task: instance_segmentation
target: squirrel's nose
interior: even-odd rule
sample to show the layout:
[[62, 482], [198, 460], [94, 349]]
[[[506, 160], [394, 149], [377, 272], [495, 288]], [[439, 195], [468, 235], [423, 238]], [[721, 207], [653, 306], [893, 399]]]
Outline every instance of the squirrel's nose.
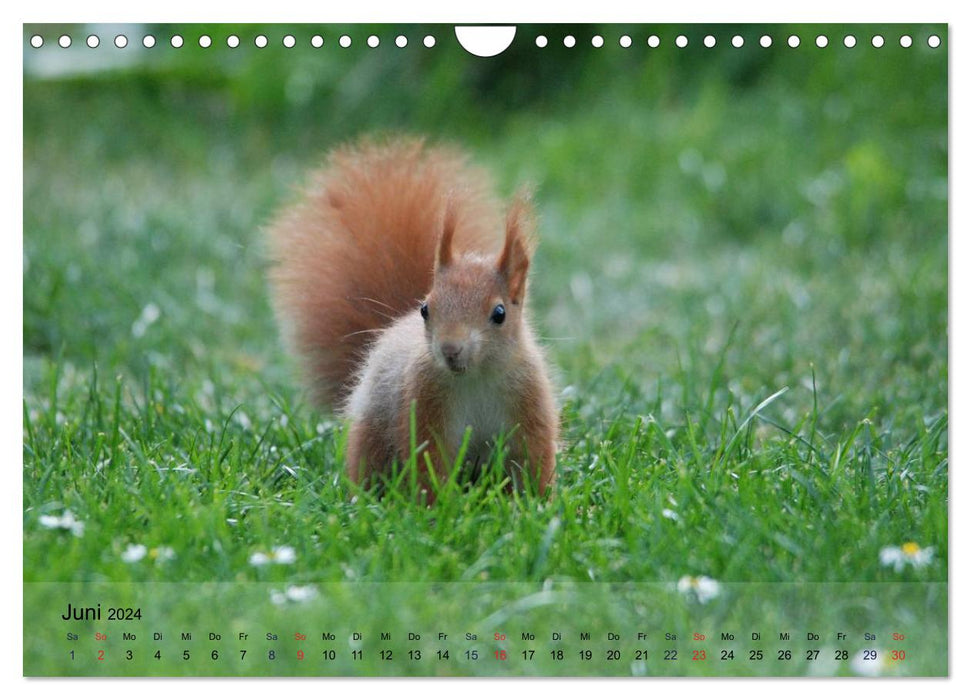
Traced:
[[462, 343], [453, 341], [442, 341], [439, 346], [441, 354], [448, 368], [455, 372], [463, 372], [466, 368], [466, 361], [464, 355], [464, 346]]
[[451, 341], [445, 341], [440, 344], [440, 349], [444, 358], [450, 362], [457, 360], [462, 350], [462, 345], [459, 343]]

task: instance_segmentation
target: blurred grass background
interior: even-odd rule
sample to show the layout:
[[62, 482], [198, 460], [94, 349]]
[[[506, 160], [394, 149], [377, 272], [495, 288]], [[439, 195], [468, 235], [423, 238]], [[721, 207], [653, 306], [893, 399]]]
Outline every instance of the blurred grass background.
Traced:
[[[561, 467], [568, 506], [598, 507], [610, 488], [636, 504], [600, 524], [604, 547], [581, 562], [568, 546], [550, 548], [547, 512], [531, 531], [543, 558], [487, 539], [510, 525], [501, 523], [436, 559], [360, 549], [375, 533], [364, 525], [329, 564], [308, 565], [307, 575], [456, 576], [482, 555], [511, 563], [503, 575], [526, 579], [596, 570], [609, 578], [678, 576], [686, 562], [724, 578], [880, 578], [875, 549], [910, 538], [938, 548], [930, 579], [947, 579], [947, 34], [944, 26], [521, 26], [513, 46], [495, 59], [476, 59], [457, 46], [448, 26], [178, 26], [186, 46], [171, 49], [172, 27], [25, 26], [46, 40], [42, 49], [24, 48], [24, 267], [25, 569], [28, 576], [234, 577], [251, 548], [276, 536], [318, 547], [294, 532], [303, 523], [346, 535], [355, 513], [335, 506], [327, 485], [339, 468], [340, 430], [305, 404], [268, 306], [260, 229], [333, 145], [367, 132], [402, 131], [460, 144], [496, 174], [503, 194], [525, 181], [536, 182], [541, 242], [531, 287], [534, 318], [560, 372], [567, 444]], [[116, 554], [144, 531], [159, 542], [178, 540], [185, 518], [191, 511], [200, 549], [171, 574], [131, 572]], [[663, 428], [649, 447], [632, 441], [645, 474], [620, 487], [607, 454], [635, 433], [634, 420], [645, 415]], [[73, 543], [36, 530], [34, 514], [78, 510], [102, 532]], [[728, 470], [760, 474], [760, 486], [735, 485], [737, 474], [708, 483], [710, 500], [691, 501], [693, 473], [705, 478], [724, 455]], [[722, 454], [747, 412], [785, 386], [790, 390], [745, 431], [743, 455]], [[860, 479], [798, 470], [820, 458], [839, 464], [843, 450], [860, 466]], [[174, 485], [151, 481], [149, 468], [203, 472]], [[623, 541], [634, 520], [655, 528], [652, 543]], [[242, 534], [225, 524], [250, 509], [267, 512]], [[809, 532], [836, 511], [846, 518], [844, 531]], [[668, 501], [680, 503], [681, 531], [659, 514]], [[759, 527], [741, 513], [758, 510], [773, 502]], [[277, 500], [298, 503], [297, 516], [276, 513]], [[101, 32], [100, 48], [83, 46], [88, 32]], [[128, 49], [110, 45], [115, 33], [129, 34]], [[147, 31], [160, 41], [152, 50], [138, 45]], [[61, 50], [55, 38], [66, 31], [75, 43]], [[931, 33], [945, 39], [941, 49], [926, 46]], [[847, 32], [859, 38], [853, 50], [841, 45]], [[880, 50], [868, 44], [875, 33], [888, 39]], [[240, 35], [240, 48], [226, 48], [228, 34]], [[260, 32], [270, 39], [264, 50], [252, 45]], [[825, 50], [813, 45], [818, 33], [831, 39]], [[343, 32], [354, 40], [347, 50], [336, 45]], [[229, 487], [225, 455], [238, 473]], [[674, 47], [677, 34], [688, 36], [688, 49]], [[605, 37], [605, 48], [590, 48], [593, 35]]]

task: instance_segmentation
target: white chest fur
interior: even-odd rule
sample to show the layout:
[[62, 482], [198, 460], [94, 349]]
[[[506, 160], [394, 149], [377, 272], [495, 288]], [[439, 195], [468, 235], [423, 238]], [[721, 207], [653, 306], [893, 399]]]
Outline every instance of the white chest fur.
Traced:
[[486, 376], [458, 376], [451, 389], [447, 411], [448, 441], [457, 448], [462, 442], [465, 432], [468, 428], [472, 429], [469, 446], [470, 453], [480, 453], [489, 447], [497, 436], [509, 432], [514, 427], [510, 410], [491, 378]]

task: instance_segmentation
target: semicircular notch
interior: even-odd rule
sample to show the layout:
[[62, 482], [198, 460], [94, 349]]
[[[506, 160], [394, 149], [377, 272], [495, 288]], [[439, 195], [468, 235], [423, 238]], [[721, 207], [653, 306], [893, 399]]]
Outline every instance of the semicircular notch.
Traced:
[[481, 57], [491, 57], [499, 54], [511, 45], [516, 33], [516, 26], [455, 26], [455, 35], [461, 46], [468, 52]]

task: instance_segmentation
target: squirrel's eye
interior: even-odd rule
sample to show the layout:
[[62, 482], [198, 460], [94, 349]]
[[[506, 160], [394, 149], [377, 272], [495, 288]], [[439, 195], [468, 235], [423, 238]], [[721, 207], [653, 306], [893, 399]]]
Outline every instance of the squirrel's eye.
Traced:
[[428, 303], [423, 303], [420, 308], [420, 313], [423, 319], [427, 320], [429, 314], [428, 307]]
[[502, 324], [505, 319], [506, 314], [504, 305], [500, 304], [493, 309], [490, 319], [493, 322], [497, 324]]

